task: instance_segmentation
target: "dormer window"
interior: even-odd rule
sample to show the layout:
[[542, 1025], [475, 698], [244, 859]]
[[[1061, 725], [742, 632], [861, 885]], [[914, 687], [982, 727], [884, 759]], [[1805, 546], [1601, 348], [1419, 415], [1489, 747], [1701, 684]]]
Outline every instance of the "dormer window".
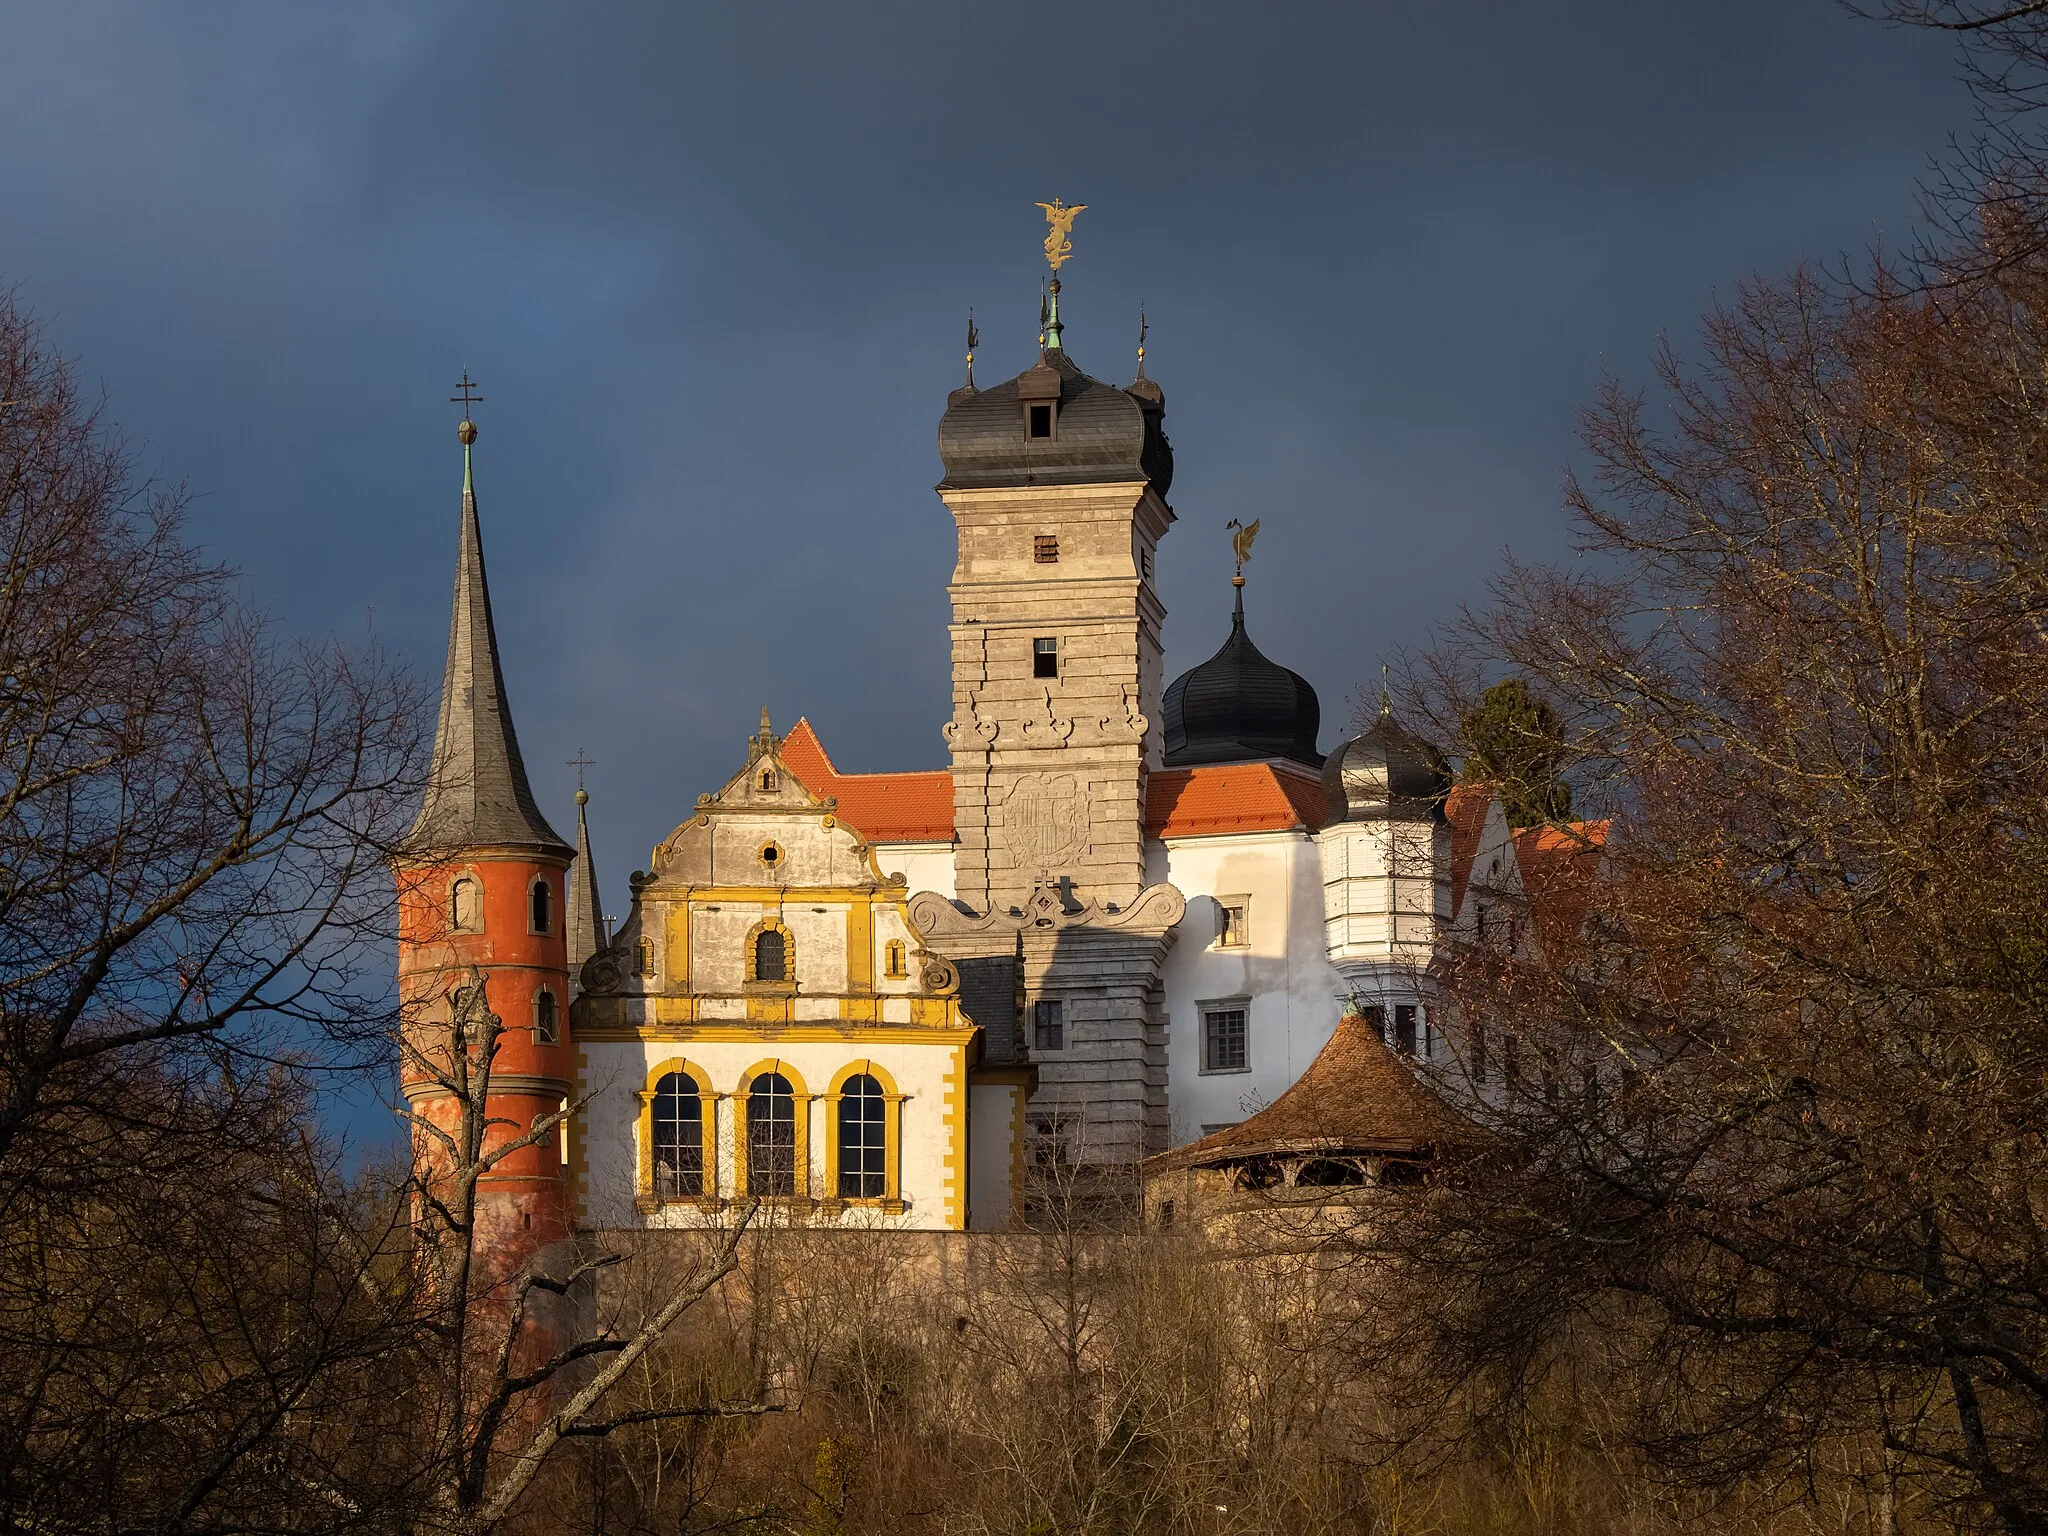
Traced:
[[1033, 404], [1028, 407], [1028, 421], [1027, 436], [1032, 439], [1051, 439], [1053, 435], [1053, 406], [1049, 403]]

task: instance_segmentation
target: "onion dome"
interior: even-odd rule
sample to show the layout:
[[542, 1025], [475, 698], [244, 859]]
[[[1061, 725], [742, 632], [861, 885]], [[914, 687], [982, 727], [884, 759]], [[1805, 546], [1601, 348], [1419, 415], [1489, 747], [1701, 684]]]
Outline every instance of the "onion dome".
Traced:
[[1333, 750], [1323, 765], [1323, 787], [1328, 810], [1325, 825], [1385, 820], [1442, 821], [1445, 817], [1444, 802], [1452, 780], [1442, 754], [1404, 729], [1393, 716], [1390, 703], [1383, 697], [1380, 715], [1369, 729]]
[[1164, 700], [1165, 767], [1174, 768], [1212, 764], [1287, 759], [1314, 768], [1323, 762], [1316, 746], [1321, 710], [1315, 690], [1303, 677], [1265, 657], [1250, 640], [1245, 628], [1240, 578], [1230, 636], [1214, 657], [1178, 677], [1167, 689]]
[[1013, 379], [978, 391], [971, 384], [952, 392], [938, 431], [944, 471], [938, 490], [1147, 481], [1162, 498], [1169, 491], [1173, 470], [1172, 452], [1163, 429], [1164, 400], [1157, 386], [1128, 390], [1087, 376], [1065, 354], [1055, 335], [1035, 366]]

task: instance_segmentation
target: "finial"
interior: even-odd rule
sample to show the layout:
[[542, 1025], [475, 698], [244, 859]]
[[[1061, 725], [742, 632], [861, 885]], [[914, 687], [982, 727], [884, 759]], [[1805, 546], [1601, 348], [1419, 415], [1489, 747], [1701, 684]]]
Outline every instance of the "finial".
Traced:
[[1235, 517], [1227, 522], [1226, 527], [1233, 530], [1232, 544], [1236, 567], [1232, 585], [1239, 588], [1244, 587], [1243, 567], [1250, 560], [1253, 541], [1259, 529], [1261, 520], [1256, 519], [1248, 525], [1243, 524]]
[[1140, 328], [1137, 347], [1137, 379], [1145, 379], [1145, 346], [1148, 330], [1145, 308], [1141, 300]]
[[1047, 286], [1048, 305], [1044, 345], [1046, 350], [1062, 350], [1061, 336], [1063, 327], [1059, 314], [1059, 295], [1061, 291], [1061, 280], [1055, 275]]
[[1381, 662], [1382, 684], [1380, 699], [1380, 714], [1383, 719], [1391, 716], [1391, 697], [1388, 682], [1388, 664]]
[[1041, 277], [1041, 299], [1038, 343], [1042, 356], [1047, 346], [1049, 315], [1049, 303], [1046, 278]]
[[1069, 237], [1075, 217], [1089, 205], [1067, 205], [1058, 197], [1050, 203], [1037, 203], [1045, 213], [1049, 230], [1043, 246], [1050, 267], [1055, 272], [1071, 255], [1071, 242]]
[[566, 765], [576, 769], [578, 782], [577, 801], [579, 805], [586, 803], [587, 797], [584, 792], [585, 773], [588, 768], [597, 765], [596, 761], [588, 758], [583, 748], [579, 746], [578, 753], [574, 758], [567, 760]]
[[580, 787], [575, 793], [573, 798], [579, 809], [587, 805], [589, 798], [587, 791]]
[[475, 393], [476, 385], [464, 368], [458, 394], [449, 397], [451, 403], [464, 404], [463, 418], [458, 428], [458, 438], [464, 448], [465, 460], [464, 491], [469, 494], [473, 489], [470, 452], [477, 437], [477, 428], [471, 416], [470, 408], [473, 403], [482, 403], [483, 397]]
[[775, 750], [777, 742], [772, 730], [768, 708], [764, 706], [761, 711], [759, 730], [754, 740], [754, 744], [759, 751], [768, 752]]
[[973, 373], [974, 355], [978, 345], [978, 331], [974, 321], [973, 310], [970, 305], [967, 323], [966, 356], [966, 387], [970, 389], [974, 388], [974, 377]]

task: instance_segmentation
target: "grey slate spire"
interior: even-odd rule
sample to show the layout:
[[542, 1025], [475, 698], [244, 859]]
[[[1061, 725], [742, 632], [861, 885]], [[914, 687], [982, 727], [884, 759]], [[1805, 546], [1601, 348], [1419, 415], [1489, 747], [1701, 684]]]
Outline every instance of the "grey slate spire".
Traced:
[[485, 846], [529, 848], [566, 859], [571, 851], [540, 813], [528, 783], [504, 686], [490, 603], [472, 478], [471, 451], [477, 431], [467, 416], [459, 429], [465, 453], [461, 532], [446, 668], [430, 778], [421, 812], [405, 842], [409, 851], [426, 852]]
[[587, 792], [579, 788], [575, 796], [577, 811], [576, 857], [569, 874], [566, 929], [567, 955], [572, 1000], [579, 991], [582, 965], [606, 945], [606, 938], [587, 828]]

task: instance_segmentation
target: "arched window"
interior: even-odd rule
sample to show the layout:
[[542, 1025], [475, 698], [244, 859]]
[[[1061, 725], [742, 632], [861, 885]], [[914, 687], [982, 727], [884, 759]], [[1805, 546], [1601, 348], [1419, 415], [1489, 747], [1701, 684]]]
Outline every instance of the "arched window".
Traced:
[[551, 891], [546, 879], [535, 880], [531, 890], [531, 927], [533, 932], [544, 934], [550, 932], [551, 910]]
[[480, 886], [475, 879], [465, 876], [455, 880], [450, 887], [449, 917], [452, 928], [459, 932], [480, 932], [483, 928]]
[[881, 1084], [872, 1075], [860, 1074], [847, 1079], [840, 1088], [838, 1136], [839, 1160], [838, 1195], [845, 1199], [882, 1198], [886, 1193], [886, 1102]]
[[772, 792], [776, 789], [776, 777], [772, 769], [764, 769], [761, 774], [759, 783], [761, 791]]
[[639, 941], [637, 947], [637, 974], [644, 977], [652, 977], [655, 973], [654, 947], [651, 939], [643, 937]]
[[766, 929], [757, 936], [755, 942], [755, 979], [759, 981], [787, 981], [787, 953], [785, 936], [779, 929]]
[[556, 999], [552, 991], [543, 987], [535, 994], [535, 1028], [536, 1038], [539, 1043], [552, 1044], [558, 1042], [558, 1011]]
[[885, 946], [885, 975], [892, 978], [900, 978], [907, 975], [905, 943], [899, 940], [889, 940]]
[[696, 1082], [685, 1073], [670, 1072], [657, 1081], [652, 1109], [653, 1194], [658, 1198], [700, 1197], [704, 1192], [703, 1106]]
[[796, 1124], [794, 1091], [788, 1079], [776, 1071], [756, 1076], [749, 1091], [747, 1109], [748, 1194], [767, 1197], [795, 1195]]

